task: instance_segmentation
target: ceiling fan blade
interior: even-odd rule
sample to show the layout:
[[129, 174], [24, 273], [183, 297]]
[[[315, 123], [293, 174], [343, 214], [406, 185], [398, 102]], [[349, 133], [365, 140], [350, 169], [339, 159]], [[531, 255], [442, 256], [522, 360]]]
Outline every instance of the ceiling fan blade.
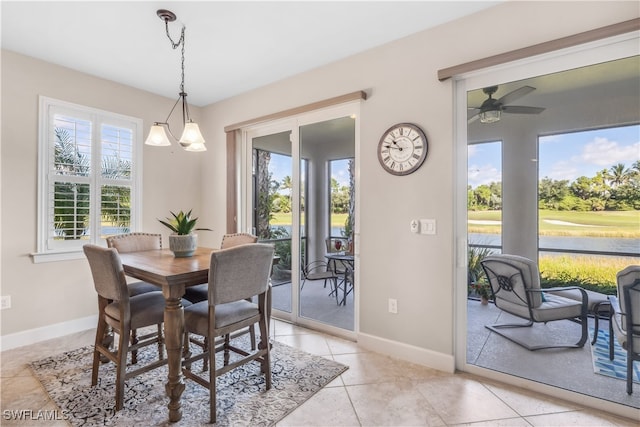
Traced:
[[468, 118], [468, 124], [470, 124], [474, 122], [480, 118], [479, 113], [476, 113], [476, 114]]
[[498, 102], [504, 105], [512, 102], [522, 97], [535, 90], [535, 88], [530, 86], [525, 85], [515, 90], [510, 92], [498, 99]]
[[538, 107], [520, 106], [503, 106], [501, 110], [505, 113], [516, 114], [538, 114], [545, 110], [545, 108]]

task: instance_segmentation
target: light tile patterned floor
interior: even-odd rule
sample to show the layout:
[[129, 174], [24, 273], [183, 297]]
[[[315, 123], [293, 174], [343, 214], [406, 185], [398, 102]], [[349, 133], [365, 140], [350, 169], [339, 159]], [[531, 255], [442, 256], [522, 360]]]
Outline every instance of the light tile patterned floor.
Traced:
[[[347, 371], [278, 423], [278, 427], [295, 426], [466, 426], [638, 426], [637, 421], [615, 417], [609, 414], [584, 408], [514, 387], [495, 383], [465, 374], [447, 374], [397, 360], [362, 349], [355, 343], [275, 320], [272, 330], [276, 340], [312, 353], [330, 358], [350, 366]], [[61, 338], [0, 353], [1, 373], [1, 425], [66, 425], [65, 421], [19, 422], [6, 419], [8, 410], [55, 410], [55, 406], [25, 364], [30, 361], [93, 343], [94, 329]]]

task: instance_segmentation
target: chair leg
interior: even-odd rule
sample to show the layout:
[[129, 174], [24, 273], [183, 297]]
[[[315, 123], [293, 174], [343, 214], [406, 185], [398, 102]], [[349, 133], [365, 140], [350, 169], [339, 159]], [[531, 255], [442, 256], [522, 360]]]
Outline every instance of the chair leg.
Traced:
[[[108, 328], [104, 318], [100, 316], [97, 327], [94, 348], [92, 375], [91, 385], [95, 386], [97, 383], [99, 368], [102, 356], [99, 350], [100, 347], [104, 347], [108, 350], [111, 344], [107, 341], [105, 344], [106, 338], [105, 334]], [[113, 335], [111, 335], [111, 339], [113, 339]]]
[[250, 327], [249, 325], [249, 331], [251, 342], [251, 350], [254, 351], [256, 350], [256, 338], [255, 325], [251, 325]]
[[216, 378], [215, 343], [215, 339], [209, 339], [206, 347], [205, 348], [208, 352], [210, 369], [209, 372], [209, 380], [210, 402], [210, 423], [215, 425], [216, 421]]
[[[203, 372], [205, 372], [209, 369], [208, 362], [207, 358], [204, 358], [203, 361]], [[206, 350], [208, 347], [208, 339], [209, 338], [205, 337], [203, 339], [203, 351], [207, 351]]]
[[158, 324], [157, 327], [157, 334], [158, 344], [157, 342], [158, 350], [159, 360], [163, 360], [164, 358], [164, 338], [163, 333], [162, 324]]
[[613, 312], [611, 312], [609, 318], [609, 358], [612, 362], [614, 359], [614, 344], [613, 340], [615, 339], [613, 331], [613, 324], [612, 326], [613, 318]]
[[265, 376], [265, 380], [266, 390], [271, 389], [271, 372], [270, 349], [268, 331], [268, 316], [265, 314], [259, 323], [260, 331], [261, 335], [261, 339], [259, 349], [265, 349], [265, 354], [262, 359], [261, 369]]
[[115, 398], [116, 402], [115, 410], [118, 411], [123, 408], [125, 384], [126, 364], [130, 335], [129, 328], [123, 328], [120, 335], [117, 357], [116, 378], [116, 394]]
[[628, 395], [632, 395], [633, 373], [633, 353], [631, 348], [629, 348], [634, 346], [629, 342], [629, 338], [627, 338], [627, 375], [627, 379], [626, 390]]
[[[132, 330], [131, 333], [131, 338], [130, 338], [132, 346], [138, 343], [137, 332], [136, 330]], [[131, 361], [132, 359], [132, 364], [137, 364], [137, 350], [133, 350], [132, 352]]]

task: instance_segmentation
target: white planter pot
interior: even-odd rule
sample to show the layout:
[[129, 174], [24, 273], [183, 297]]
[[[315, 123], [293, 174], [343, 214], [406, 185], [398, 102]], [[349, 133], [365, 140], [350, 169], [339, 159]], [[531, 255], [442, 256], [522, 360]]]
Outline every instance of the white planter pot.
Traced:
[[172, 234], [169, 237], [169, 249], [173, 252], [175, 257], [189, 257], [193, 255], [197, 247], [197, 234], [182, 235]]

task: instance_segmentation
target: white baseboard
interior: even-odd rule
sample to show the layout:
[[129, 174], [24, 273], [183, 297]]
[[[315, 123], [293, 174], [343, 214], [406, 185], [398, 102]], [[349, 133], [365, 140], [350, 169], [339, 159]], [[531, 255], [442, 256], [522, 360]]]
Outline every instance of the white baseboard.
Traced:
[[97, 323], [97, 315], [93, 315], [87, 317], [59, 323], [6, 335], [0, 336], [0, 351], [8, 350], [67, 335], [96, 327]]
[[412, 363], [424, 366], [444, 372], [451, 373], [455, 372], [455, 360], [453, 355], [443, 354], [430, 350], [406, 344], [367, 334], [359, 333], [357, 338], [358, 344], [370, 350]]

